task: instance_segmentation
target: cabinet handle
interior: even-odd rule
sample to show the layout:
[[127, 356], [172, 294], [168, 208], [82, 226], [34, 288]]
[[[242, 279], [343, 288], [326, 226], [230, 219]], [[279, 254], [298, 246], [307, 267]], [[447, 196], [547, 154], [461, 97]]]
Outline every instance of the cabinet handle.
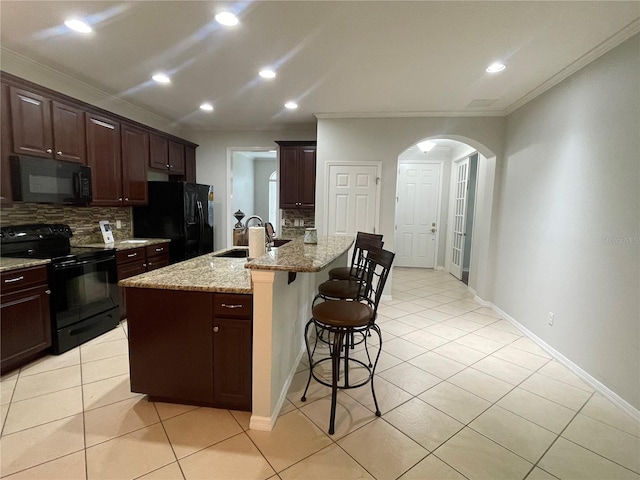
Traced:
[[131, 253], [133, 254], [128, 254], [127, 257], [130, 258], [137, 256], [137, 253]]
[[156, 248], [155, 251], [157, 252], [161, 252], [165, 249], [162, 247], [158, 248]]
[[240, 308], [244, 305], [238, 304], [228, 304], [222, 303], [221, 305], [222, 307], [232, 309]]
[[56, 154], [60, 156], [62, 156], [62, 151], [57, 151]]
[[121, 202], [123, 199], [122, 197], [121, 197], [117, 200]]
[[52, 294], [51, 293], [51, 290], [48, 289], [44, 292], [48, 295]]
[[167, 164], [166, 167], [168, 169], [172, 168], [171, 167], [170, 164]]
[[11, 279], [5, 279], [4, 282], [7, 283], [12, 283], [20, 281], [24, 279], [24, 277], [23, 276], [19, 276]]
[[127, 197], [126, 196], [125, 201], [129, 201], [129, 198]]
[[148, 265], [151, 265], [151, 263], [144, 263], [143, 266], [144, 267], [146, 268]]
[[52, 153], [52, 149], [50, 148], [45, 151], [48, 153]]
[[216, 325], [213, 329], [214, 333], [217, 333], [219, 331], [219, 327], [217, 326]]

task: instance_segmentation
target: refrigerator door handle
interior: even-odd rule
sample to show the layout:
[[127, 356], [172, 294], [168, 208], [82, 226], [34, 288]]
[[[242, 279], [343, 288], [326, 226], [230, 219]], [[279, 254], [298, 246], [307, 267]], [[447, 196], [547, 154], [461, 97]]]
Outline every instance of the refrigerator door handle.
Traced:
[[198, 200], [197, 203], [198, 224], [199, 230], [198, 254], [204, 254], [204, 214], [202, 204], [200, 200]]

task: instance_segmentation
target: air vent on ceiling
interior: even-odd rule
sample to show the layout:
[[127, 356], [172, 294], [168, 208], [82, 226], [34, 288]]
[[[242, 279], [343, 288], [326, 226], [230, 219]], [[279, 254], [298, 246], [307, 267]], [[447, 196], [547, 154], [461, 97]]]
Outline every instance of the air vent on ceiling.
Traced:
[[499, 99], [476, 99], [471, 102], [467, 107], [468, 108], [487, 108], [491, 106], [496, 103]]

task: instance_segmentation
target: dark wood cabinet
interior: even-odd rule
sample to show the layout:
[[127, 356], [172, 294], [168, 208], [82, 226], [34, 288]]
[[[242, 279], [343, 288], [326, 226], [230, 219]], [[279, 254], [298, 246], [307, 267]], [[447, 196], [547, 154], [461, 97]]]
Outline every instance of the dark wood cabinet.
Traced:
[[52, 103], [54, 158], [61, 160], [69, 161], [84, 164], [86, 163], [86, 142], [84, 112], [83, 110], [54, 100]]
[[196, 183], [196, 151], [195, 147], [185, 146], [185, 181]]
[[168, 138], [155, 134], [151, 134], [150, 139], [150, 146], [149, 167], [159, 170], [166, 171], [169, 169], [168, 144]]
[[168, 147], [169, 167], [168, 167], [170, 175], [184, 175], [185, 171], [185, 148], [183, 144], [173, 141], [169, 141]]
[[316, 159], [316, 147], [315, 142], [292, 142], [278, 141], [280, 148], [280, 167], [279, 171], [280, 197], [280, 209], [313, 209], [315, 205]]
[[86, 156], [84, 113], [81, 109], [58, 101], [52, 100], [43, 95], [24, 89], [11, 86], [10, 91], [12, 143], [14, 153], [51, 158], [85, 164]]
[[141, 129], [129, 125], [123, 124], [121, 129], [122, 163], [122, 179], [123, 205], [146, 205], [148, 202], [147, 183], [147, 167], [149, 159], [149, 133]]
[[169, 139], [160, 135], [152, 134], [151, 136], [149, 168], [173, 175], [185, 175], [185, 150], [187, 147], [181, 143]]
[[0, 295], [1, 339], [0, 369], [3, 374], [25, 363], [43, 353], [51, 344], [50, 294], [46, 265], [28, 268], [0, 273], [0, 283], [2, 287], [2, 295]]
[[91, 114], [86, 114], [87, 163], [92, 169], [92, 183], [93, 197], [92, 206], [115, 206], [123, 204], [120, 138], [120, 123], [108, 117]]
[[9, 206], [13, 204], [12, 196], [10, 167], [11, 141], [11, 130], [9, 127], [11, 121], [10, 108], [10, 103], [9, 86], [5, 84], [0, 84], [0, 170], [0, 205], [5, 206]]
[[[117, 277], [118, 281], [169, 265], [169, 242], [157, 244], [140, 247], [132, 249], [121, 250], [116, 253], [117, 267]], [[127, 318], [127, 305], [126, 288], [119, 287], [119, 292], [120, 320]]]
[[153, 399], [251, 411], [252, 337], [252, 295], [230, 294], [152, 289], [128, 288], [129, 313], [128, 324], [129, 332], [131, 387], [132, 391], [147, 394]]

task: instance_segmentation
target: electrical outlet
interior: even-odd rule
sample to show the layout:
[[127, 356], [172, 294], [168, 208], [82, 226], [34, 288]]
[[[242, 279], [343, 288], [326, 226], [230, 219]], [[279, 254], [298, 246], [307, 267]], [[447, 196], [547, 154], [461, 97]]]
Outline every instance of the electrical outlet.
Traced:
[[554, 320], [554, 314], [553, 312], [549, 312], [548, 315], [548, 324], [549, 326], [553, 326]]
[[120, 229], [122, 228], [122, 224], [121, 220], [116, 220], [116, 229]]

